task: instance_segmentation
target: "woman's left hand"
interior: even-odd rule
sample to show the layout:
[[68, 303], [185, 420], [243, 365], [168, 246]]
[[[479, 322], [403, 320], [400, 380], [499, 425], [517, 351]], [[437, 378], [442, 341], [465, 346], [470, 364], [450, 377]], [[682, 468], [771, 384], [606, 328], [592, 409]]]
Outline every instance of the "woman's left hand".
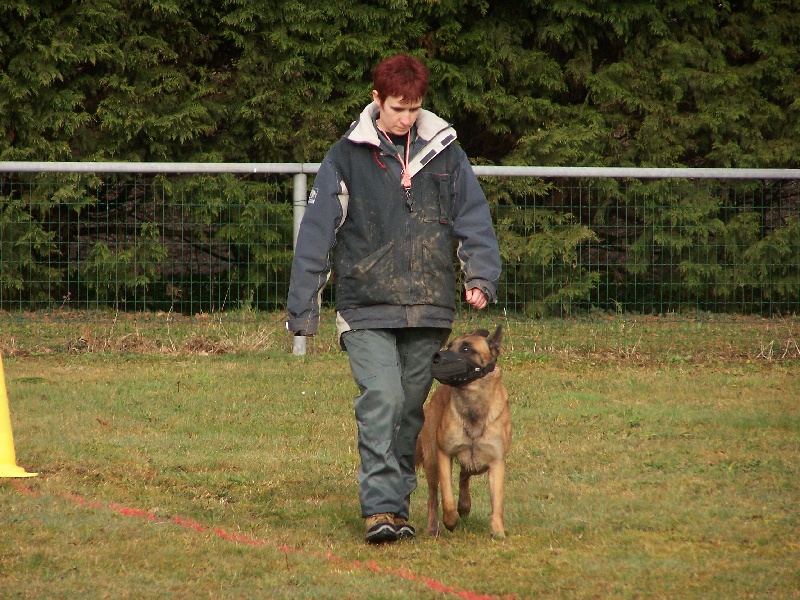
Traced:
[[480, 288], [472, 288], [466, 291], [465, 298], [468, 303], [475, 308], [480, 310], [486, 307], [488, 303], [487, 297]]

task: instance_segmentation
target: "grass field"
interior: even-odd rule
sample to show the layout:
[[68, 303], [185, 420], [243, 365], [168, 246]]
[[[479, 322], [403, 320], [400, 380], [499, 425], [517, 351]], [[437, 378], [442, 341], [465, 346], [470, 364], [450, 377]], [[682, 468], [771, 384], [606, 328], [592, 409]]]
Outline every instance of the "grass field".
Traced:
[[[581, 319], [525, 322], [465, 317], [456, 324], [456, 332], [503, 321], [506, 334], [501, 366], [511, 398], [514, 434], [507, 472], [505, 541], [491, 541], [486, 477], [475, 479], [473, 513], [453, 532], [377, 548], [364, 545], [357, 498], [354, 394], [346, 356], [336, 349], [330, 314], [304, 357], [292, 356], [280, 315], [181, 318], [170, 314], [51, 313], [0, 315], [0, 341], [18, 464], [39, 477], [0, 480], [0, 598], [743, 598], [800, 598], [800, 319], [719, 318], [703, 315], [665, 318], [598, 315]], [[426, 488], [423, 475], [412, 503], [412, 524], [424, 529]]]

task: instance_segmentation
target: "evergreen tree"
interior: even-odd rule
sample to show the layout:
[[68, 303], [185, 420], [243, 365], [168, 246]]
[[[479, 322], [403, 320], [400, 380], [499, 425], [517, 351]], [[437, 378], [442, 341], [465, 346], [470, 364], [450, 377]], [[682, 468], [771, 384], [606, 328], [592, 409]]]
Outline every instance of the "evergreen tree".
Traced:
[[317, 161], [369, 99], [371, 69], [381, 57], [405, 49], [427, 60], [433, 74], [429, 106], [459, 126], [461, 142], [477, 162], [547, 165], [796, 167], [800, 153], [800, 109], [800, 1], [743, 2], [669, 0], [662, 2], [539, 0], [386, 0], [375, 2], [288, 0], [139, 0], [29, 1], [0, 2], [0, 160], [132, 160]]
[[[571, 166], [799, 167], [800, 159], [800, 0], [664, 0], [650, 3], [627, 0], [384, 0], [364, 1], [268, 0], [0, 0], [0, 160], [75, 161], [139, 161], [318, 162], [370, 99], [371, 69], [381, 58], [403, 50], [425, 59], [433, 75], [426, 106], [454, 123], [473, 163]], [[796, 271], [775, 267], [767, 274], [756, 264], [766, 256], [793, 261], [792, 244], [798, 225], [796, 200], [780, 207], [770, 193], [760, 215], [727, 217], [718, 213], [725, 192], [693, 198], [693, 208], [658, 185], [640, 191], [648, 206], [631, 206], [615, 181], [597, 187], [596, 210], [583, 215], [581, 206], [567, 206], [560, 214], [544, 211], [553, 182], [487, 182], [492, 203], [518, 218], [500, 233], [505, 257], [535, 265], [540, 292], [525, 301], [570, 303], [584, 298], [597, 283], [597, 274], [574, 269], [588, 243], [615, 235], [612, 214], [649, 228], [646, 235], [627, 239], [620, 263], [633, 278], [648, 270], [654, 281], [678, 278], [693, 286], [713, 285], [720, 296], [732, 297], [745, 276], [768, 296], [800, 294]], [[49, 259], [59, 252], [57, 234], [40, 224], [68, 203], [79, 213], [96, 204], [101, 187], [121, 206], [129, 201], [95, 177], [65, 178], [55, 193], [31, 191], [28, 196], [4, 196], [0, 213], [2, 286], [23, 289], [32, 278], [59, 281]], [[96, 251], [95, 275], [134, 255], [166, 256], [160, 247], [132, 245], [114, 256]], [[194, 210], [201, 228], [222, 214], [219, 196], [210, 195]], [[243, 211], [251, 225], [274, 208], [247, 203]], [[160, 275], [137, 271], [124, 277], [135, 289]], [[243, 244], [246, 228], [216, 231], [235, 245]], [[159, 229], [140, 224], [139, 239], [157, 239]], [[726, 249], [704, 263], [710, 244]], [[236, 183], [225, 182], [225, 193], [237, 198]], [[765, 218], [791, 212], [766, 229]], [[669, 224], [676, 219], [685, 225], [679, 236]], [[656, 258], [665, 262], [661, 274], [651, 271]], [[725, 271], [726, 260], [735, 256], [737, 269]], [[256, 252], [262, 262], [271, 256], [263, 247]], [[267, 281], [269, 274], [260, 271], [252, 280]]]

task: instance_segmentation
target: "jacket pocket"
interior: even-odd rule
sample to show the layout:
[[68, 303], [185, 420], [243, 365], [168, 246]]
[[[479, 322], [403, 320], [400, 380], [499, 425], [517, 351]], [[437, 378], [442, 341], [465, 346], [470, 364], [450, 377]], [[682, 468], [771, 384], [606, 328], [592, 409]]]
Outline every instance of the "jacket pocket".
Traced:
[[351, 300], [352, 305], [366, 305], [396, 302], [398, 295], [396, 276], [396, 262], [394, 254], [395, 241], [393, 240], [342, 271], [340, 285], [345, 296]]
[[347, 275], [359, 280], [364, 279], [377, 269], [384, 268], [392, 265], [391, 261], [383, 261], [384, 257], [391, 251], [394, 246], [394, 239], [387, 244], [370, 254], [366, 257], [355, 263], [350, 271]]
[[456, 295], [455, 259], [452, 244], [452, 238], [442, 229], [440, 235], [435, 235], [422, 243], [422, 264], [423, 284], [426, 295], [426, 303], [445, 307], [454, 308]]
[[428, 175], [432, 181], [428, 198], [426, 198], [423, 214], [423, 220], [426, 222], [437, 222], [442, 225], [449, 226], [453, 224], [452, 211], [453, 201], [452, 194], [451, 175], [446, 173], [433, 173]]

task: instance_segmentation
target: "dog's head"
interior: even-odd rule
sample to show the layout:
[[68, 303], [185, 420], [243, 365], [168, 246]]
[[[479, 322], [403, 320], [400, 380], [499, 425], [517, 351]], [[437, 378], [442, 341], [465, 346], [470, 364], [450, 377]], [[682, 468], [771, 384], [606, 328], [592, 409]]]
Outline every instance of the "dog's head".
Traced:
[[501, 352], [502, 332], [502, 326], [498, 326], [494, 333], [490, 335], [488, 330], [479, 329], [467, 334], [456, 337], [447, 345], [446, 349], [439, 351], [433, 357], [431, 369], [433, 376], [442, 383], [455, 387], [465, 385], [485, 375], [494, 370], [496, 361]]

